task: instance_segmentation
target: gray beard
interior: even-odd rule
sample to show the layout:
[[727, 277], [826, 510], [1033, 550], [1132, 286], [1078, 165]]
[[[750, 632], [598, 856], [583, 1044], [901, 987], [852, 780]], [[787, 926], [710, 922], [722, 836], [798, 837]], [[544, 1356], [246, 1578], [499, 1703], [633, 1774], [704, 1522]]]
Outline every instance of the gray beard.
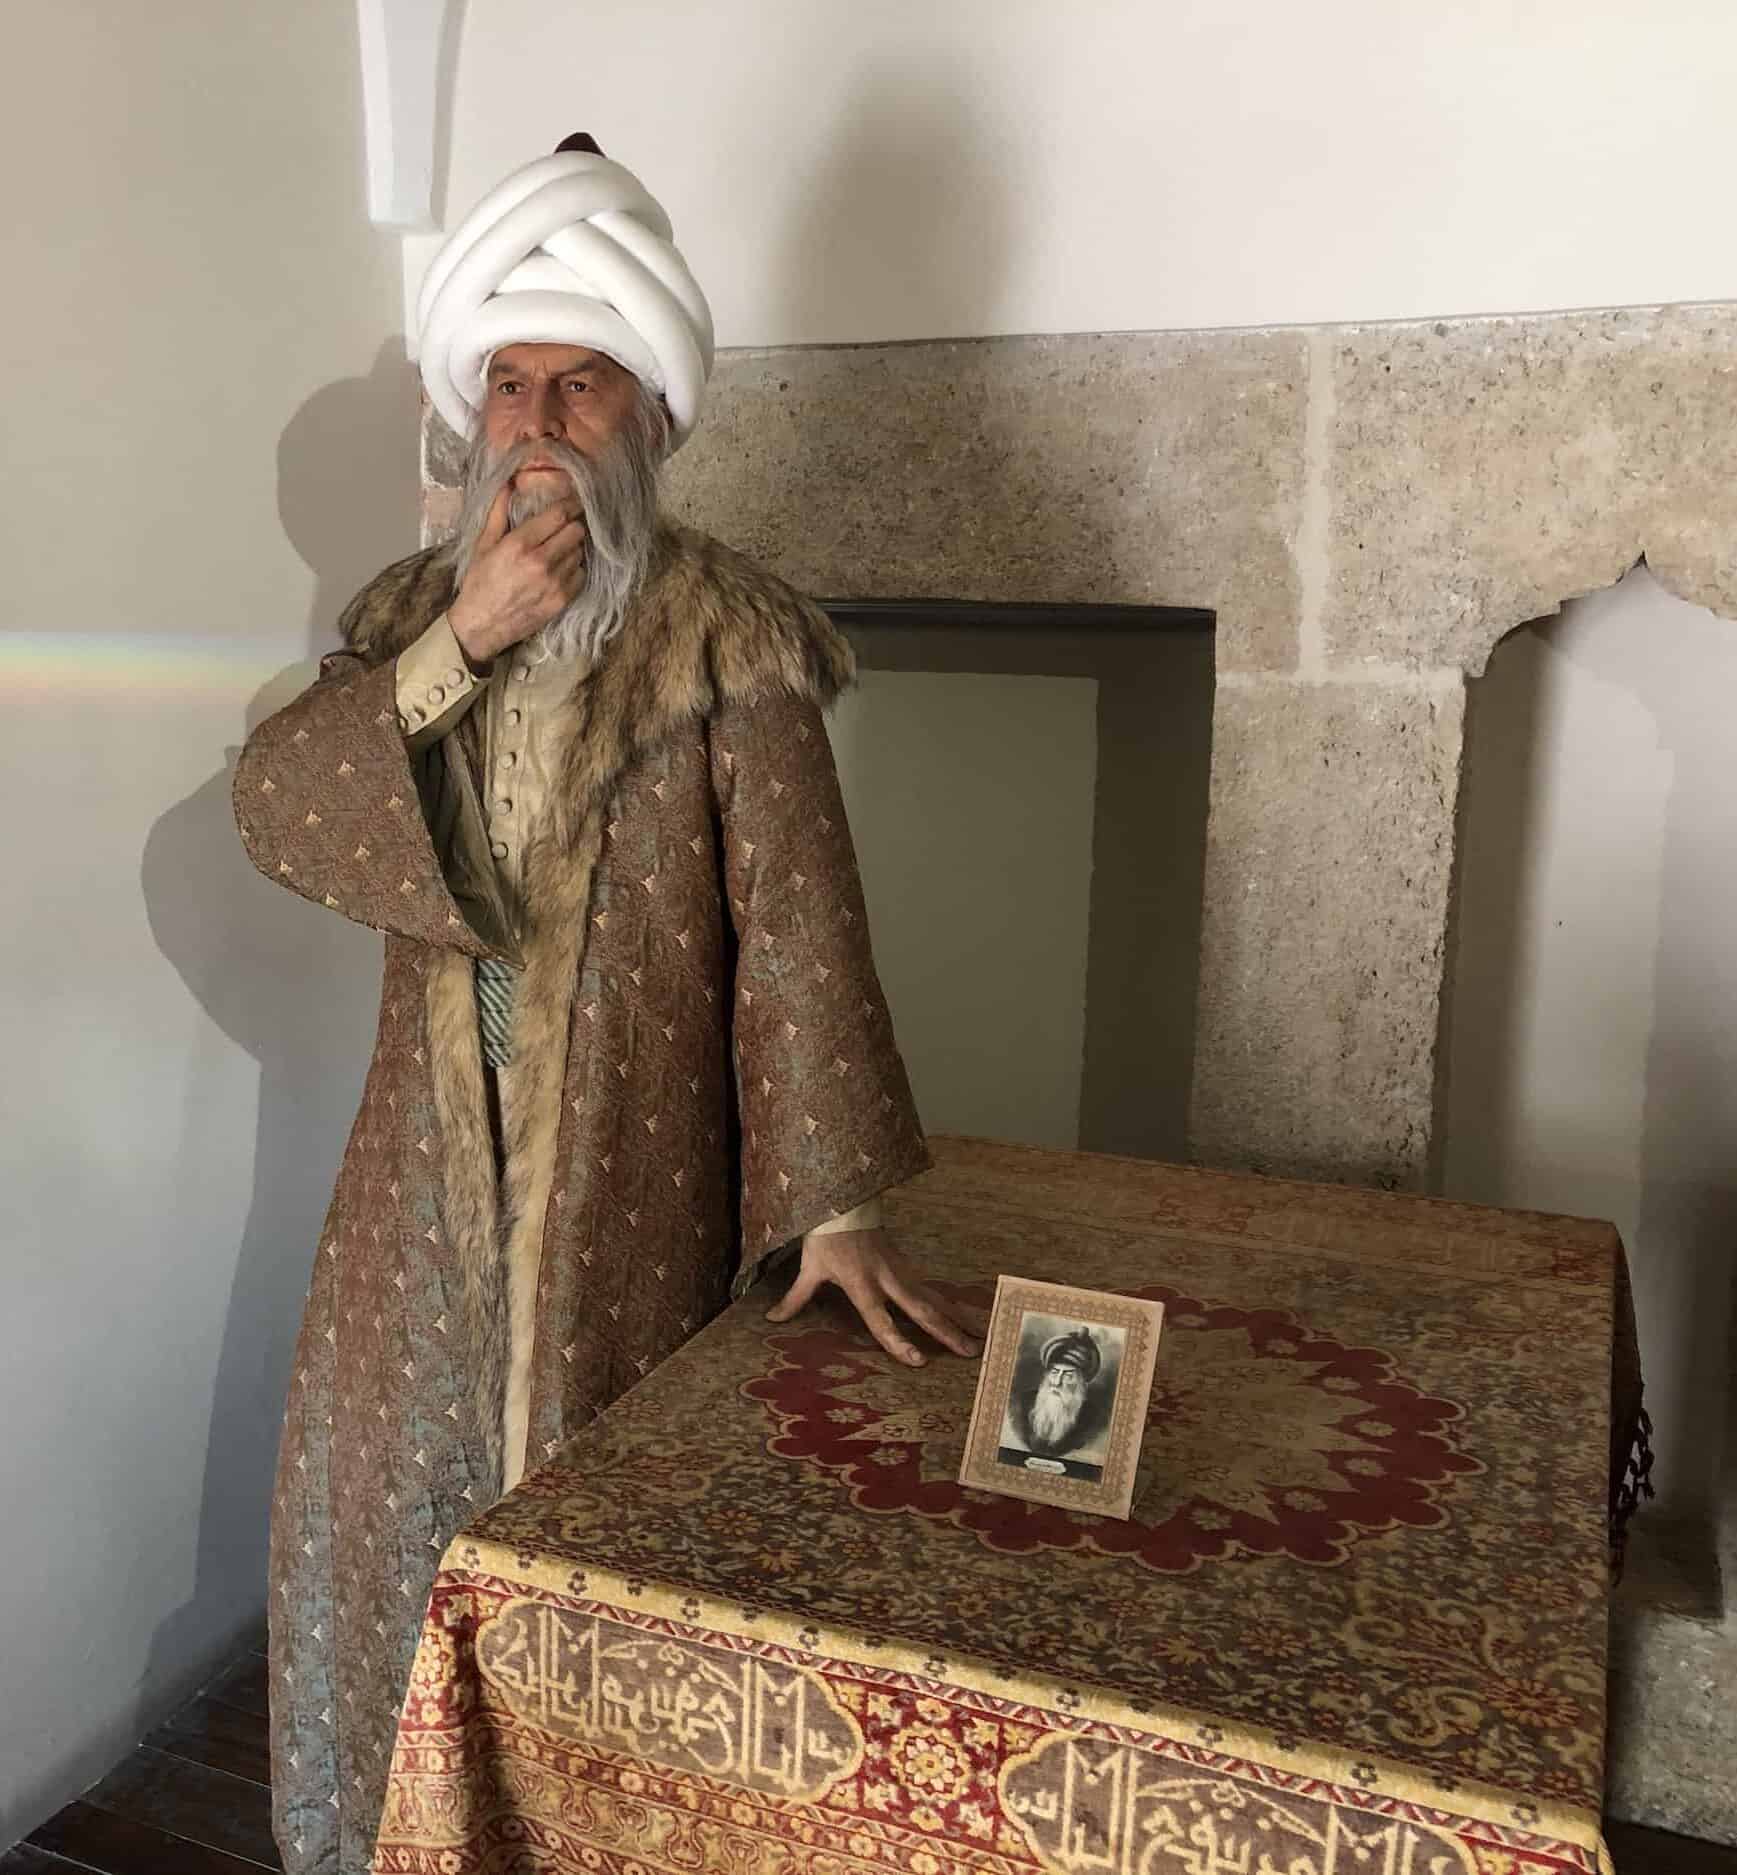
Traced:
[[[452, 544], [455, 580], [462, 585], [489, 512], [499, 492], [532, 454], [548, 458], [565, 472], [580, 503], [586, 529], [582, 585], [566, 608], [528, 641], [536, 660], [581, 658], [589, 668], [619, 634], [649, 570], [655, 544], [658, 515], [658, 479], [668, 428], [656, 399], [642, 392], [640, 411], [596, 461], [564, 444], [552, 441], [518, 444], [492, 459], [480, 433], [467, 456], [463, 504]], [[508, 521], [515, 528], [565, 497], [558, 485], [512, 493]]]
[[1027, 1416], [1029, 1429], [1034, 1443], [1051, 1450], [1061, 1449], [1070, 1443], [1084, 1408], [1084, 1394], [1071, 1398], [1057, 1393], [1041, 1383], [1028, 1407]]

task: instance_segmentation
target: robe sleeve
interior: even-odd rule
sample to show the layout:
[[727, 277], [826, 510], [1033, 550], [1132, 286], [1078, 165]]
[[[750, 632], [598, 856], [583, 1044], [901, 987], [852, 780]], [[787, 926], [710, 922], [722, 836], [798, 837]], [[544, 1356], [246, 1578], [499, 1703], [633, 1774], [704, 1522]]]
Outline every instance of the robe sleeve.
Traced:
[[258, 726], [247, 740], [237, 764], [233, 797], [237, 822], [247, 854], [265, 877], [371, 928], [480, 957], [500, 954], [468, 921], [449, 887], [427, 822], [397, 706], [397, 676], [394, 660], [371, 666], [354, 653], [339, 652], [323, 660], [318, 680], [285, 708]]
[[824, 720], [813, 702], [782, 695], [718, 712], [709, 723], [712, 781], [719, 812], [727, 901], [736, 944], [731, 1030], [741, 1130], [741, 1223], [743, 1267], [928, 1168], [931, 1162], [873, 959], [861, 884]]

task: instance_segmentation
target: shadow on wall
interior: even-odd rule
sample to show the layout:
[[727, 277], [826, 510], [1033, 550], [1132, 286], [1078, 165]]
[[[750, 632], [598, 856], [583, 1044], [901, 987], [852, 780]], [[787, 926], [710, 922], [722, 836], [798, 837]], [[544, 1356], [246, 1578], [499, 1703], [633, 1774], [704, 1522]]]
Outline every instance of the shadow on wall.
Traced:
[[[196, 1657], [218, 1609], [235, 1602], [237, 1579], [251, 1578], [264, 1602], [263, 1545], [281, 1416], [302, 1298], [334, 1172], [354, 1113], [376, 1021], [381, 954], [379, 938], [266, 883], [248, 862], [235, 831], [230, 798], [235, 746], [221, 769], [154, 823], [142, 856], [141, 881], [153, 939], [211, 1021], [258, 1062], [260, 1080], [253, 1188], [229, 1302], [214, 1392], [202, 1494], [193, 1599], [158, 1628], [144, 1675], [140, 1727], [155, 1722], [158, 1704], [209, 1665]], [[383, 344], [368, 376], [327, 385], [304, 404], [283, 432], [278, 449], [278, 510], [291, 542], [316, 577], [306, 628], [310, 653], [327, 647], [344, 602], [373, 572], [414, 545], [417, 485], [415, 381], [400, 344]], [[246, 712], [247, 731], [306, 687], [314, 668], [307, 660], [285, 668], [256, 694]], [[198, 1179], [205, 1144], [190, 1127], [180, 1176]], [[195, 1058], [184, 1098], [189, 1115], [203, 1111]]]
[[[856, 331], [866, 344], [887, 331], [905, 331], [912, 303], [928, 308], [935, 333], [992, 334], [1002, 323], [1001, 304], [1020, 223], [1009, 176], [968, 66], [928, 63], [918, 70], [886, 60], [865, 65], [837, 119], [824, 157], [811, 169], [767, 269], [768, 322], [778, 331], [802, 334]], [[927, 411], [907, 440], [913, 458], [939, 456], [968, 511], [994, 533], [1017, 532], [1022, 560], [1033, 552], [1029, 479], [1016, 466], [1029, 455], [1029, 440], [1008, 433], [1019, 417], [986, 395], [968, 343], [936, 386], [940, 412]], [[788, 505], [801, 502], [807, 464], [823, 450], [841, 458], [845, 478], [860, 474], [849, 423], [829, 422], [777, 445], [788, 452], [784, 476], [752, 478], [759, 502], [777, 507], [771, 515], [735, 490], [729, 508], [728, 535], [744, 547], [789, 535]], [[1053, 590], [925, 590], [924, 597], [1067, 599]], [[842, 371], [836, 393], [846, 399], [873, 400], [876, 384]], [[755, 422], [775, 437], [782, 426], [764, 411]], [[897, 370], [896, 353], [875, 361], [876, 371]], [[846, 599], [863, 593], [834, 590], [818, 596]], [[896, 490], [883, 511], [899, 513]]]
[[317, 581], [308, 621], [311, 650], [333, 643], [338, 614], [351, 596], [384, 565], [414, 548], [420, 486], [416, 447], [420, 408], [417, 376], [399, 338], [381, 344], [367, 378], [345, 379], [316, 391], [290, 420], [278, 442], [278, 511], [288, 538]]
[[[1098, 681], [1098, 752], [1079, 1138], [1085, 1148], [1181, 1160], [1192, 1066], [1213, 677], [1211, 636], [1122, 639], [1081, 626], [1041, 639], [982, 632], [872, 630], [858, 635], [866, 668], [1088, 676]], [[930, 307], [937, 332], [983, 334], [1001, 331], [1003, 292], [1023, 223], [1000, 130], [983, 117], [980, 88], [967, 64], [911, 67], [888, 61], [864, 70], [792, 217], [771, 280], [784, 332], [904, 330], [906, 303]], [[938, 391], [945, 404], [938, 431], [910, 438], [911, 450], [942, 451], [967, 513], [1012, 543], [1010, 591], [926, 593], [930, 597], [1069, 600], [1046, 582], [1056, 516], [1034, 512], [1024, 414], [987, 394], [970, 348]], [[1067, 564], [1112, 552], [1113, 517], [1083, 513], [1059, 523], [1091, 537], [1067, 542]], [[848, 434], [835, 441], [795, 437], [791, 479], [768, 490], [771, 501], [800, 503], [804, 451], [851, 447]], [[789, 531], [740, 513], [732, 519], [747, 541]], [[900, 914], [893, 905], [879, 910], [884, 925]], [[1119, 465], [1105, 460], [1106, 489]]]
[[1659, 1509], [1700, 1552], [1703, 1577], [1720, 1534], [1728, 1572], [1737, 1525], [1737, 1157], [1737, 781], [1730, 762], [1729, 695], [1737, 673], [1737, 626], [1670, 596], [1642, 566], [1619, 585], [1505, 639], [1473, 694], [1462, 814], [1460, 926], [1452, 976], [1447, 1157], [1450, 1195], [1616, 1216], [1629, 1245], [1658, 1450]]
[[858, 325], [882, 331], [899, 322], [876, 318], [878, 308], [914, 301], [934, 308], [940, 329], [970, 333], [994, 331], [1014, 214], [1005, 179], [991, 158], [970, 70], [883, 63], [863, 71], [823, 162], [814, 170], [787, 233], [784, 255], [769, 264], [771, 293], [783, 299], [777, 329], [810, 333]]

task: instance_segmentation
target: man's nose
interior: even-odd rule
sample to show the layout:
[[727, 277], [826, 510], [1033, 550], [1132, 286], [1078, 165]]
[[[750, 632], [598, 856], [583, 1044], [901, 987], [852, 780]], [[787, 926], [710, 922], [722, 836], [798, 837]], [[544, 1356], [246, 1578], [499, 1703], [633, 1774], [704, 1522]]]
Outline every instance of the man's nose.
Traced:
[[518, 434], [520, 440], [555, 438], [561, 434], [553, 387], [545, 382], [531, 386], [521, 406]]

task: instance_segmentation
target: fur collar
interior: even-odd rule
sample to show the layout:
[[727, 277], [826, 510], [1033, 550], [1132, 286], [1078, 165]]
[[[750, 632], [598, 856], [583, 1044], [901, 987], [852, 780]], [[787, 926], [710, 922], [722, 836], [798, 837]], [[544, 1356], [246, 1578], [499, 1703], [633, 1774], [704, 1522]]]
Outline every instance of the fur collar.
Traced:
[[[587, 739], [605, 727], [609, 744], [568, 776], [581, 790], [563, 803], [569, 838], [587, 807], [597, 804], [594, 788], [616, 781], [624, 768], [690, 719], [781, 691], [829, 707], [856, 676], [851, 647], [820, 608], [746, 557], [695, 530], [662, 524], [649, 578], [621, 633], [577, 697], [589, 697]], [[448, 607], [455, 592], [451, 550], [442, 544], [413, 554], [385, 569], [347, 606], [338, 626], [347, 644], [373, 665], [406, 649]]]

